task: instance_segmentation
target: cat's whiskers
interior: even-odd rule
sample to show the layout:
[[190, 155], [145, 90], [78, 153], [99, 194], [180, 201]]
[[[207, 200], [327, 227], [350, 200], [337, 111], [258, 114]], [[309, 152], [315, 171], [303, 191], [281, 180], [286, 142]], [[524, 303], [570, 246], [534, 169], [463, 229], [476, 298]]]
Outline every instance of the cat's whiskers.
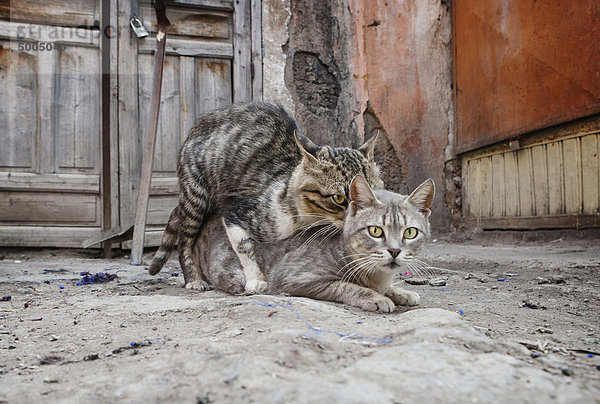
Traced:
[[354, 260], [358, 263], [356, 266], [352, 266], [342, 277], [342, 281], [351, 282], [353, 278], [357, 282], [361, 274], [365, 268], [370, 267], [377, 264], [377, 263], [373, 261], [371, 256], [367, 256], [363, 261], [357, 262], [358, 260]]
[[317, 246], [318, 247], [323, 243], [326, 241], [330, 240], [332, 238], [340, 232], [342, 230], [334, 225], [330, 225], [328, 231], [321, 241], [319, 243]]
[[298, 249], [302, 249], [306, 248], [316, 240], [320, 237], [326, 234], [330, 230], [330, 226], [333, 226], [331, 225], [327, 225], [322, 228], [318, 230], [313, 234], [304, 242], [302, 244]]

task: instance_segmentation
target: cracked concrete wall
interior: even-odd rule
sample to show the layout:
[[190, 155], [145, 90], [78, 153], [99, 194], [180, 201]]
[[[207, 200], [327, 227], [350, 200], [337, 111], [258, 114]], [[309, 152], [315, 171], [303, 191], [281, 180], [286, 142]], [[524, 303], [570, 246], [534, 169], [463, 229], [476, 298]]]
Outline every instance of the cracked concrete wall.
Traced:
[[408, 0], [391, 2], [384, 0], [263, 0], [264, 100], [281, 103], [293, 112], [302, 131], [318, 144], [332, 144], [357, 147], [379, 129], [381, 133], [376, 151], [386, 188], [403, 193], [408, 193], [427, 178], [432, 178], [438, 187], [431, 223], [436, 232], [450, 230], [451, 207], [445, 201], [454, 201], [457, 197], [448, 197], [445, 190], [455, 194], [452, 172], [444, 174], [445, 163], [453, 158], [452, 118], [451, 26], [449, 4], [446, 0]]

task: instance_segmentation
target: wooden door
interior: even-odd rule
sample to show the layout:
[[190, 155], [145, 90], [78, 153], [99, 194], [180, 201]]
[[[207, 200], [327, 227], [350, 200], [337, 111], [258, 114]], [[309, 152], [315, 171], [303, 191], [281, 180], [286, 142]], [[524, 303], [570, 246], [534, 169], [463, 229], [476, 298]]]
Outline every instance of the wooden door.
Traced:
[[[0, 182], [0, 245], [33, 246], [80, 246], [80, 241], [97, 233], [101, 221], [99, 184], [100, 164], [99, 144], [100, 134], [100, 53], [97, 26], [99, 18], [98, 2], [94, 0], [72, 0], [64, 3], [4, 2], [0, 8]], [[77, 8], [78, 13], [68, 13]]]
[[[0, 132], [0, 245], [80, 247], [82, 240], [100, 235], [102, 220], [100, 183], [101, 169], [101, 80], [100, 2], [96, 0], [71, 0], [59, 3], [30, 0], [21, 2], [1, 2], [0, 11]], [[147, 245], [157, 245], [169, 214], [176, 202], [177, 182], [175, 171], [178, 152], [195, 117], [201, 112], [238, 101], [261, 98], [260, 53], [260, 0], [176, 0], [168, 2], [167, 15], [172, 24], [168, 37], [157, 144], [148, 217]], [[112, 225], [126, 227], [133, 223], [141, 167], [142, 145], [147, 129], [151, 94], [155, 39], [154, 10], [149, 1], [139, 1], [138, 14], [150, 33], [147, 39], [137, 39], [130, 28], [131, 0], [110, 0], [112, 13], [110, 25], [115, 28], [111, 46], [112, 75], [111, 100]], [[55, 48], [41, 50], [40, 43], [52, 43]]]
[[[196, 117], [202, 112], [231, 104], [235, 101], [244, 101], [260, 97], [260, 93], [252, 88], [251, 62], [250, 2], [235, 2], [231, 0], [181, 0], [169, 5], [167, 15], [171, 23], [166, 44], [167, 50], [163, 76], [161, 104], [149, 204], [145, 245], [158, 245], [169, 214], [176, 205], [178, 188], [176, 173], [178, 153]], [[120, 159], [120, 212], [122, 228], [133, 223], [140, 175], [143, 139], [147, 132], [152, 83], [154, 39], [156, 33], [154, 9], [147, 3], [141, 2], [139, 10], [140, 18], [149, 29], [150, 37], [141, 40], [131, 36], [121, 36], [119, 46], [120, 67], [119, 149]], [[129, 3], [123, 1], [121, 15], [129, 16]], [[125, 29], [129, 20], [125, 18], [120, 22]]]

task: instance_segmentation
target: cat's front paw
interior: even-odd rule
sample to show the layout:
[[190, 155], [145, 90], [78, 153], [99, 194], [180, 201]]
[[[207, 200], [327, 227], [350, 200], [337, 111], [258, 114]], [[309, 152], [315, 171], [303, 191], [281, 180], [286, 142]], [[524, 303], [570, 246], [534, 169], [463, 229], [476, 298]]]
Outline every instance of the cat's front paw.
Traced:
[[358, 302], [356, 306], [364, 310], [369, 311], [379, 312], [386, 313], [390, 313], [395, 310], [395, 306], [393, 301], [387, 297], [383, 296], [369, 298]]
[[212, 287], [202, 280], [194, 280], [196, 281], [186, 282], [185, 287], [186, 289], [197, 290], [201, 292], [207, 291], [212, 289]]
[[420, 297], [418, 293], [398, 288], [394, 288], [389, 291], [385, 295], [398, 305], [407, 306], [416, 306], [420, 304]]
[[246, 282], [245, 287], [246, 292], [252, 294], [262, 294], [266, 293], [267, 289], [267, 282], [260, 280], [250, 280]]

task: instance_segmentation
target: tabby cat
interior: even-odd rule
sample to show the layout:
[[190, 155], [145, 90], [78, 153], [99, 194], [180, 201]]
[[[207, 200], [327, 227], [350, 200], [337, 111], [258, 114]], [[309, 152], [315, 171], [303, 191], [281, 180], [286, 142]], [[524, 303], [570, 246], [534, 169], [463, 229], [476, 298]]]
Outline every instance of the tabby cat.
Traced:
[[[277, 243], [258, 243], [255, 250], [257, 259], [268, 276], [268, 294], [286, 294], [344, 303], [370, 311], [392, 312], [396, 305], [414, 306], [420, 304], [419, 294], [392, 285], [392, 281], [399, 273], [420, 263], [416, 256], [430, 236], [430, 228], [428, 220], [435, 191], [433, 180], [424, 181], [409, 197], [383, 190], [372, 191], [365, 179], [358, 175], [352, 182], [350, 188], [350, 202], [346, 215], [342, 233], [327, 239], [327, 232], [312, 229], [301, 236]], [[215, 217], [203, 231], [194, 250], [194, 260], [210, 284], [218, 289], [232, 293], [244, 293], [245, 278], [241, 266], [227, 239], [222, 222]]]
[[358, 174], [364, 175], [371, 187], [379, 188], [383, 186], [373, 155], [375, 136], [358, 149], [325, 146], [319, 147], [301, 134], [295, 122], [282, 107], [265, 103], [244, 103], [205, 113], [198, 118], [180, 152], [178, 164], [178, 175], [180, 187], [179, 202], [171, 214], [160, 246], [149, 269], [151, 275], [157, 274], [167, 260], [174, 245], [178, 243], [179, 257], [187, 288], [205, 290], [210, 288], [192, 260], [192, 248], [206, 221], [215, 215], [223, 217], [228, 239], [242, 265], [245, 276], [245, 290], [250, 293], [264, 292], [267, 286], [265, 277], [254, 257], [254, 243], [285, 239], [299, 230], [315, 225], [332, 224], [340, 230], [347, 205], [347, 191], [352, 178]]

